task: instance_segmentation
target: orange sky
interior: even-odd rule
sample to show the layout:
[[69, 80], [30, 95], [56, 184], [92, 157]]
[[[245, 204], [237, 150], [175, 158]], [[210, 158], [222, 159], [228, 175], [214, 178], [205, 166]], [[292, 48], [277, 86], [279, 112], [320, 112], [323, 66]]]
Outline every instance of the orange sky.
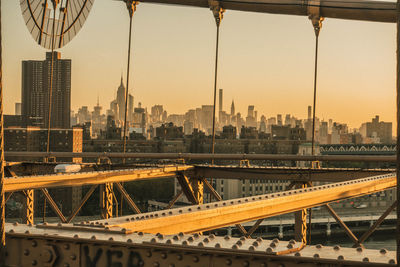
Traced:
[[[233, 98], [238, 112], [247, 113], [247, 105], [254, 104], [259, 113], [267, 117], [289, 113], [301, 118], [306, 118], [306, 106], [312, 104], [314, 48], [314, 34], [310, 21], [304, 17], [226, 11], [221, 25], [220, 46], [220, 71], [218, 87], [224, 89], [224, 108], [228, 111]], [[162, 103], [169, 113], [183, 113], [188, 109], [212, 103], [215, 38], [215, 24], [211, 12], [206, 9], [146, 4], [141, 3], [135, 13], [131, 81], [130, 91], [135, 96], [135, 106], [139, 100], [146, 107]], [[317, 117], [348, 123], [352, 127], [359, 127], [362, 122], [369, 121], [376, 114], [381, 115], [381, 120], [395, 122], [395, 42], [396, 30], [394, 24], [375, 23], [325, 19], [320, 36], [320, 50]], [[63, 58], [72, 58], [72, 109], [76, 111], [81, 105], [94, 106], [99, 93], [100, 104], [108, 108], [119, 84], [121, 72], [126, 72], [127, 35], [128, 31], [128, 14], [122, 2], [97, 0], [85, 25], [76, 38], [60, 50]], [[14, 103], [20, 101], [21, 89], [21, 61], [29, 59], [43, 59], [45, 50], [36, 45], [25, 27], [18, 1], [3, 1], [3, 58], [5, 113], [14, 114]]]

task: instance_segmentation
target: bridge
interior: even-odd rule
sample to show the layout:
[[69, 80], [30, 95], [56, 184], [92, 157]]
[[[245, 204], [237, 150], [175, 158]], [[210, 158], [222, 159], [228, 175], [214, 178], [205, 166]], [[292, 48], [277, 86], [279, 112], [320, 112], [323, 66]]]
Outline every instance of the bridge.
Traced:
[[[0, 263], [6, 266], [264, 266], [394, 266], [400, 262], [400, 250], [394, 251], [365, 249], [362, 244], [395, 208], [399, 219], [400, 207], [397, 200], [379, 216], [368, 231], [358, 239], [329, 203], [340, 200], [365, 196], [396, 187], [398, 198], [400, 193], [398, 186], [400, 165], [399, 151], [395, 155], [325, 155], [299, 156], [295, 155], [191, 154], [164, 154], [29, 152], [4, 153], [3, 137], [1, 133], [1, 219], [0, 223], [1, 239]], [[255, 0], [251, 1], [225, 0], [142, 0], [143, 3], [182, 5], [211, 9], [219, 27], [223, 10], [233, 10], [303, 16], [310, 17], [315, 31], [319, 32], [323, 18], [345, 19], [377, 22], [396, 23], [398, 32], [397, 47], [400, 47], [400, 5], [393, 2], [356, 0], [350, 2], [326, 0]], [[165, 210], [142, 213], [124, 187], [126, 183], [173, 177], [181, 187]], [[344, 230], [354, 244], [354, 248], [343, 248], [308, 244], [308, 209], [322, 205]], [[228, 200], [223, 200], [208, 179], [270, 179], [291, 181], [286, 191]], [[295, 239], [289, 241], [252, 238], [253, 234], [264, 219], [295, 211]], [[67, 217], [54, 200], [48, 188], [78, 187], [84, 185], [91, 186], [80, 203]], [[383, 169], [352, 169], [318, 168], [317, 161], [397, 162], [397, 170]], [[71, 223], [99, 185], [101, 189], [101, 220], [86, 221]], [[40, 191], [60, 220], [59, 224], [36, 223], [34, 214], [34, 190]], [[24, 194], [25, 204], [23, 223], [6, 223], [5, 202], [18, 192]], [[96, 158], [98, 163], [81, 163], [83, 172], [53, 175], [51, 171], [58, 158]], [[116, 164], [111, 163], [115, 158], [174, 159], [182, 163], [177, 165], [135, 166], [125, 162]], [[312, 168], [250, 166], [249, 161], [312, 161]], [[184, 164], [189, 159], [216, 160], [240, 160], [239, 166], [198, 165]], [[117, 217], [115, 192], [117, 190], [132, 210], [132, 214]], [[232, 226], [237, 227], [242, 237], [216, 236], [208, 231]], [[43, 157], [46, 162], [7, 162], [3, 158], [12, 156], [31, 158]], [[397, 52], [397, 88], [398, 114], [400, 114], [400, 53]], [[173, 209], [174, 205], [180, 196], [185, 196], [192, 205]], [[204, 197], [205, 188], [216, 201], [205, 203]], [[248, 230], [242, 224], [256, 221]], [[2, 87], [0, 82], [1, 95], [0, 111], [2, 119]], [[397, 116], [398, 136], [400, 132], [400, 116]], [[137, 1], [125, 1], [129, 4], [136, 5]], [[322, 184], [313, 186], [313, 182], [322, 182]], [[399, 246], [400, 238], [397, 232], [396, 237]]]

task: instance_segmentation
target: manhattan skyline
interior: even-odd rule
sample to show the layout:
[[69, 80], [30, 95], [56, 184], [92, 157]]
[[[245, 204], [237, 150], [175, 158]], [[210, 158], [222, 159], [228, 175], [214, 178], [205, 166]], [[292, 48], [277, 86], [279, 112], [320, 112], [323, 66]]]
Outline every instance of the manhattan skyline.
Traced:
[[[224, 88], [226, 104], [233, 98], [238, 110], [245, 111], [249, 102], [256, 106], [260, 114], [305, 114], [304, 107], [312, 104], [312, 92], [314, 36], [310, 21], [303, 17], [297, 17], [227, 11], [221, 25], [220, 71], [218, 81], [218, 88]], [[143, 106], [162, 104], [171, 113], [182, 113], [194, 106], [212, 104], [215, 25], [210, 11], [206, 9], [160, 6], [140, 3], [134, 18], [133, 51], [130, 93], [135, 97], [135, 103], [141, 102]], [[317, 99], [317, 118], [330, 118], [348, 123], [350, 127], [357, 127], [378, 113], [386, 121], [395, 121], [395, 25], [380, 23], [354, 22], [325, 19], [320, 37], [320, 55]], [[96, 103], [96, 95], [100, 95], [100, 105], [108, 107], [108, 101], [113, 98], [122, 72], [126, 81], [126, 59], [128, 16], [125, 6], [121, 3], [112, 1], [96, 1], [86, 24], [76, 38], [67, 46], [60, 50], [64, 58], [72, 58], [72, 109], [76, 111], [81, 106], [86, 105], [92, 108]], [[5, 114], [13, 114], [14, 102], [20, 102], [21, 82], [21, 61], [42, 58], [45, 51], [34, 43], [24, 25], [18, 2], [8, 1], [3, 4], [4, 18], [4, 82]], [[113, 21], [112, 25], [107, 24], [108, 19]], [[229, 108], [225, 103], [224, 110]]]

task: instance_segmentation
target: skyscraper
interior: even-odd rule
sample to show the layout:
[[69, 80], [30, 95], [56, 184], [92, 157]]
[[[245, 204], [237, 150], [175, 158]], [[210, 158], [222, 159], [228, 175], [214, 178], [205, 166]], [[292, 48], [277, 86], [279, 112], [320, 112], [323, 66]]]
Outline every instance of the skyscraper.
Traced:
[[219, 89], [219, 113], [221, 113], [223, 109], [223, 89]]
[[[48, 127], [49, 101], [51, 69], [51, 52], [47, 52], [45, 61], [38, 61], [34, 60], [22, 61], [22, 92], [21, 96], [22, 108], [22, 115], [36, 120], [41, 127]], [[51, 111], [51, 128], [70, 128], [71, 99], [71, 59], [61, 59], [61, 54], [54, 51], [53, 62], [52, 104]]]
[[311, 120], [311, 115], [312, 111], [311, 106], [308, 106], [308, 120]]
[[231, 110], [231, 116], [234, 116], [235, 114], [235, 107], [234, 102], [232, 99]]

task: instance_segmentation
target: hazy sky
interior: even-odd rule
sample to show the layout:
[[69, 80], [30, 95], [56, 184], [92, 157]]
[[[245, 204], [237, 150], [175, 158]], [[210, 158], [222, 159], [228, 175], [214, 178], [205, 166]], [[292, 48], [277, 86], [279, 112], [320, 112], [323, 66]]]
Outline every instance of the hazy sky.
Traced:
[[[310, 21], [303, 17], [229, 11], [225, 13], [221, 26], [220, 41], [220, 67], [218, 87], [224, 89], [224, 110], [230, 110], [231, 100], [235, 100], [236, 109], [246, 116], [248, 104], [254, 104], [257, 111], [267, 117], [290, 113], [302, 118], [306, 117], [307, 108], [312, 102], [314, 50], [314, 33]], [[134, 16], [132, 65], [130, 92], [135, 96], [135, 106], [139, 101], [148, 108], [156, 104], [163, 104], [169, 113], [181, 113], [204, 104], [212, 104], [215, 38], [216, 27], [211, 11], [206, 9], [147, 4], [140, 3]], [[325, 19], [320, 37], [317, 116], [326, 119], [331, 118], [340, 122], [347, 122], [352, 127], [359, 127], [362, 122], [369, 121], [377, 113], [386, 121], [395, 121], [395, 41], [396, 31], [395, 24], [376, 23]], [[76, 111], [82, 104], [93, 108], [99, 95], [101, 105], [109, 109], [109, 103], [114, 97], [123, 71], [125, 82], [128, 26], [129, 21], [126, 7], [122, 2], [107, 0], [96, 0], [86, 23], [77, 36], [66, 46], [60, 50], [62, 57], [72, 59], [72, 109]], [[14, 114], [14, 102], [20, 102], [21, 90], [21, 60], [43, 59], [46, 51], [35, 43], [25, 26], [18, 1], [2, 1], [4, 97], [6, 114]]]

